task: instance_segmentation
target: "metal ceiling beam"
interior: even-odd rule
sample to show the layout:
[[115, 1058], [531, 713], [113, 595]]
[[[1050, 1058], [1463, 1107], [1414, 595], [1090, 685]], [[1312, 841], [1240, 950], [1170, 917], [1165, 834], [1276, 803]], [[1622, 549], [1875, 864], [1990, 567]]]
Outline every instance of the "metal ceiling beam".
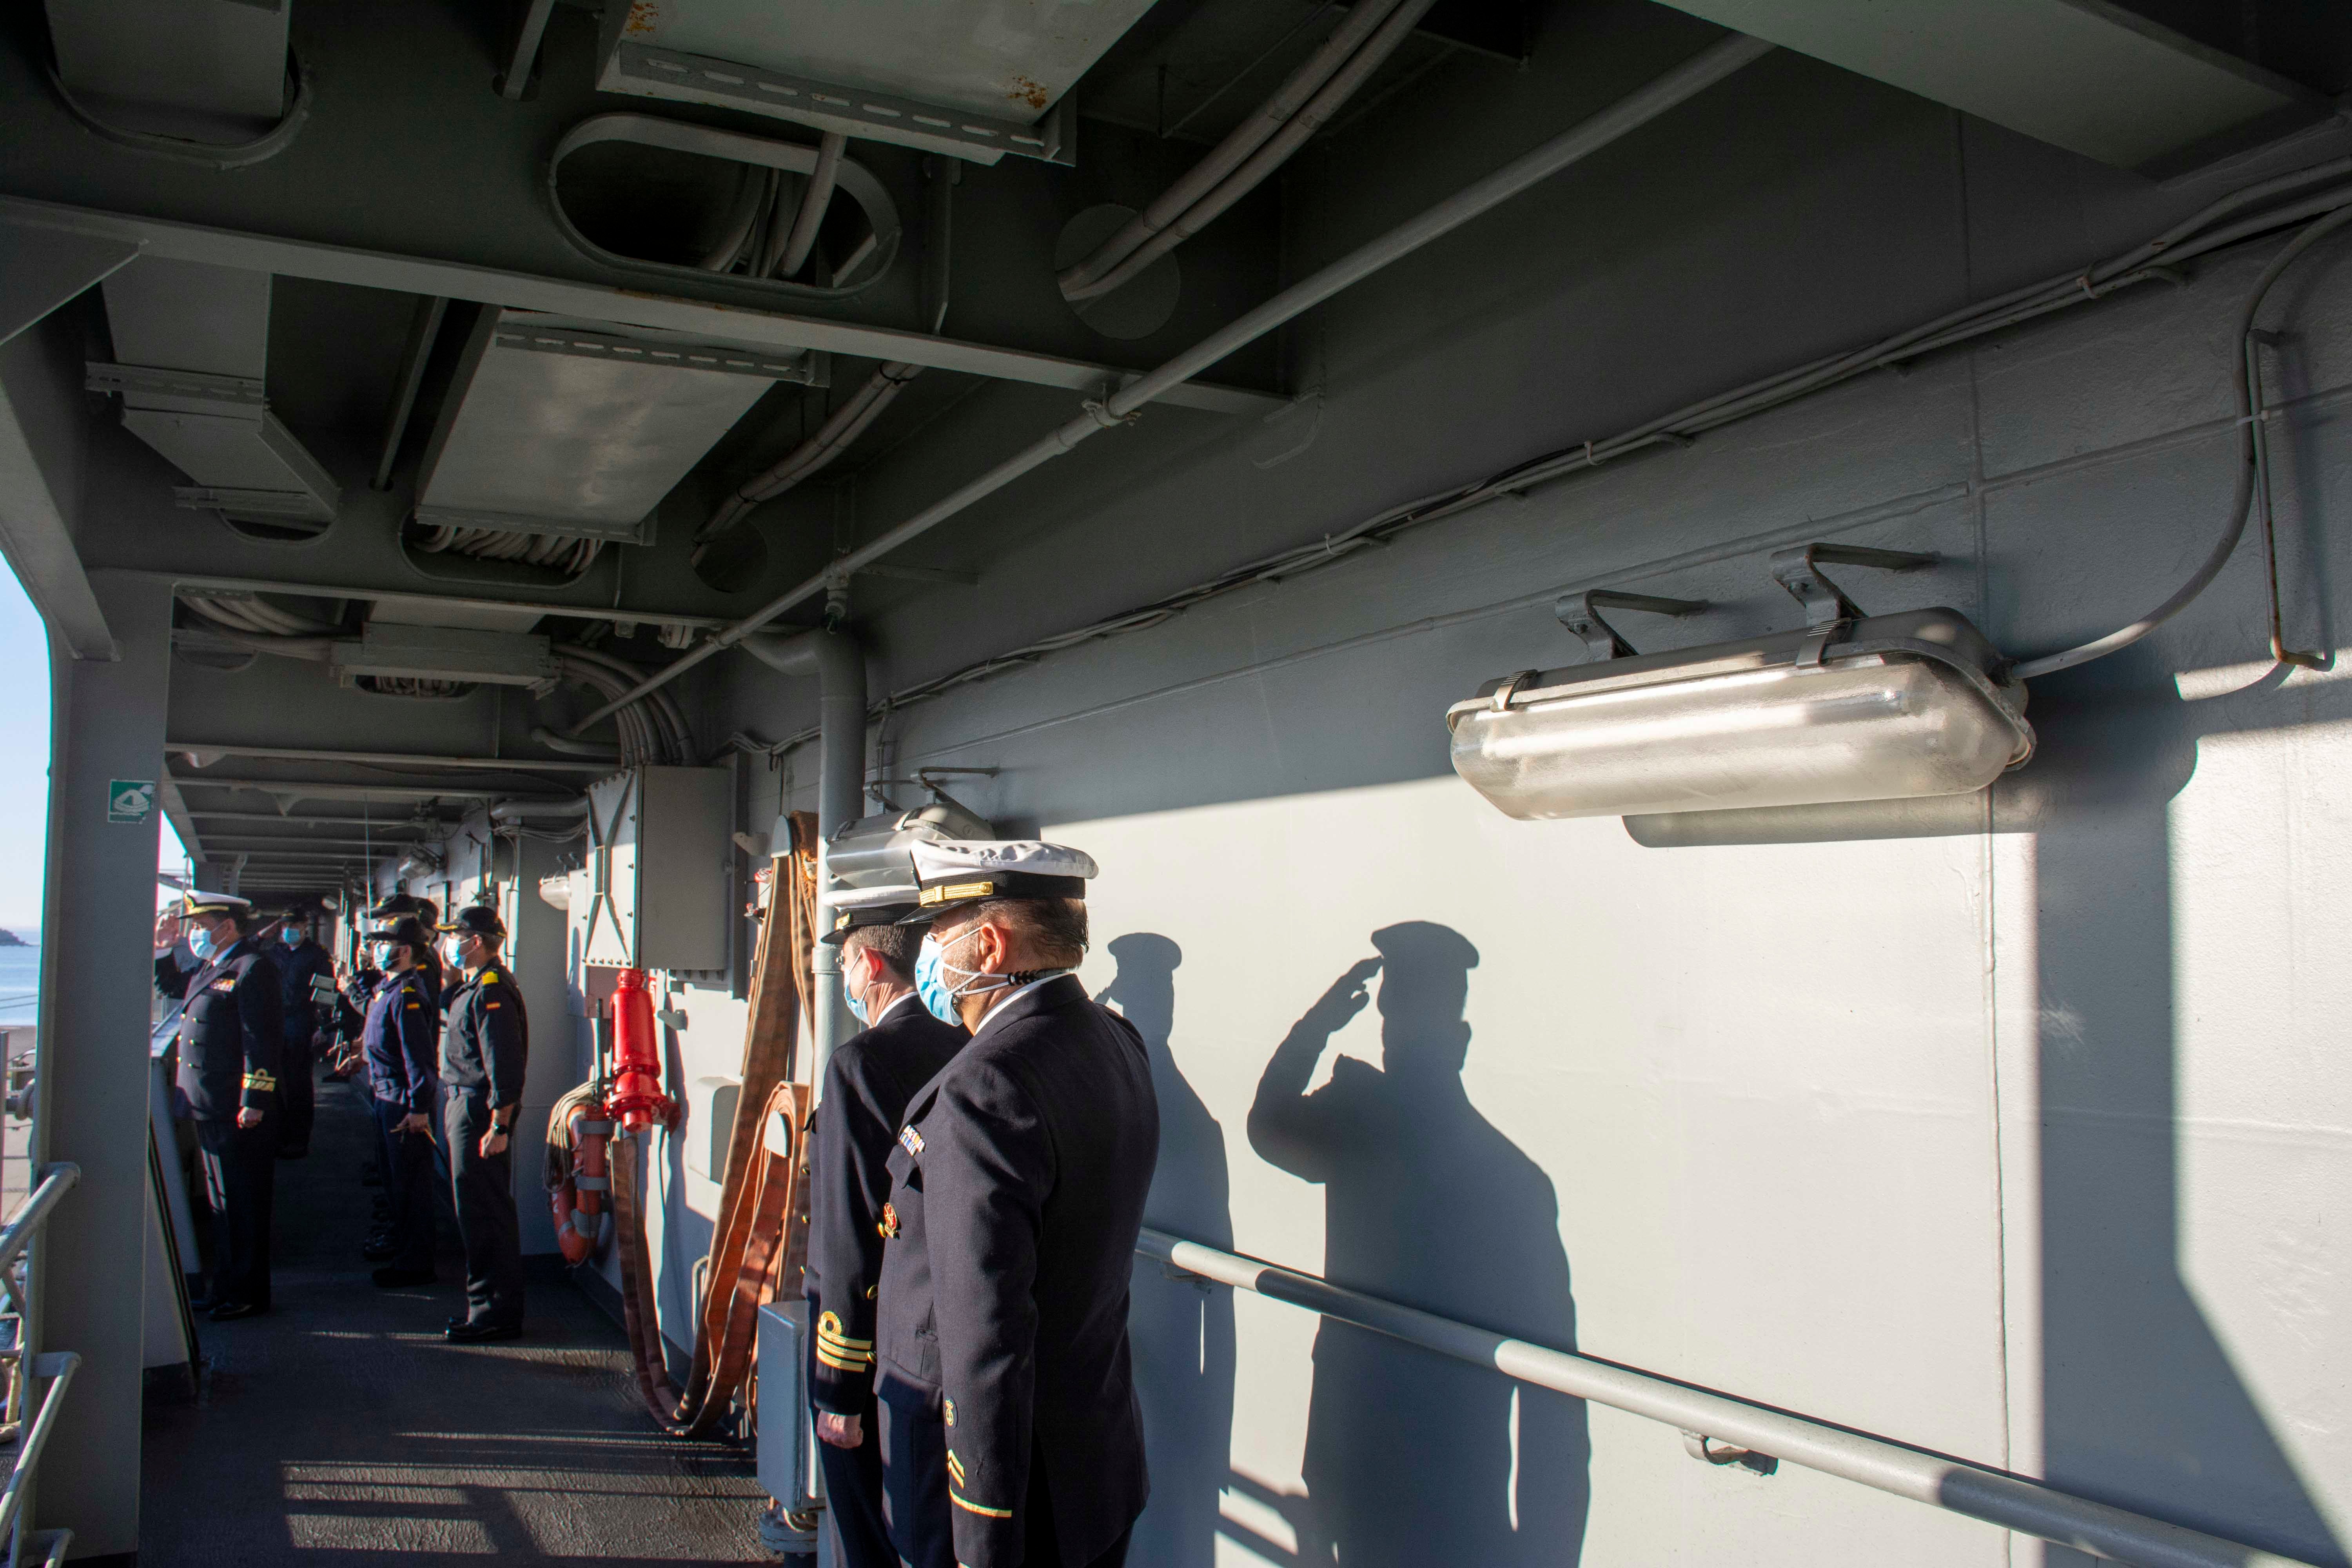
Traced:
[[415, 801], [469, 799], [559, 805], [577, 800], [577, 795], [455, 785], [427, 786], [238, 777], [206, 777], [172, 773], [171, 784], [183, 792], [194, 789], [218, 789], [258, 794], [295, 800], [376, 799]]
[[[250, 812], [226, 810], [192, 810], [184, 814], [194, 819], [259, 822], [297, 826], [362, 826], [383, 832], [404, 830], [422, 831], [424, 826], [411, 818], [397, 817], [376, 819], [364, 816], [290, 816], [272, 812]], [[455, 825], [433, 824], [436, 830]]]
[[268, 593], [307, 597], [373, 600], [392, 599], [459, 611], [493, 611], [534, 610], [547, 616], [576, 619], [716, 629], [730, 624], [726, 618], [575, 603], [550, 603], [532, 598], [529, 585], [519, 585], [509, 591], [517, 596], [499, 598], [441, 595], [408, 587], [387, 591], [382, 584], [358, 585], [153, 571], [122, 567], [97, 567], [92, 574], [169, 579], [177, 588], [240, 593]]
[[2221, 137], [2305, 110], [2315, 119], [2328, 107], [2317, 94], [2241, 59], [2199, 43], [2105, 0], [1666, 0], [1676, 8], [1801, 52], [2109, 164], [2136, 169], [2193, 152]]
[[[812, 350], [908, 363], [1099, 396], [1141, 379], [1140, 372], [896, 329], [746, 309], [441, 260], [309, 242], [0, 195], [0, 222], [137, 246], [143, 255], [690, 333], [719, 342], [773, 350]], [[1281, 395], [1195, 381], [1166, 388], [1159, 402], [1224, 414], [1268, 414], [1288, 404]]]
[[[433, 767], [474, 771], [559, 773], [601, 776], [615, 771], [616, 764], [612, 763], [352, 751], [170, 740], [164, 743], [167, 753], [373, 765]], [[183, 783], [201, 783], [202, 779], [180, 774]]]
[[45, 334], [22, 332], [20, 328], [94, 284], [121, 264], [119, 244], [0, 227], [0, 325], [8, 329], [0, 346], [0, 549], [47, 625], [76, 659], [114, 660], [120, 654], [76, 550], [72, 527], [79, 512], [87, 397], [70, 364], [52, 351]]

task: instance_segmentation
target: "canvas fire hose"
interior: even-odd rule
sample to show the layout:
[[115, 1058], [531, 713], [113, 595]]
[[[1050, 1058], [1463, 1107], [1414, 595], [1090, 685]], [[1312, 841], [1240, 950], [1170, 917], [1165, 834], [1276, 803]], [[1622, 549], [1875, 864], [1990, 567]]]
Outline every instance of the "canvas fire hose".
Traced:
[[812, 987], [813, 944], [815, 937], [818, 837], [813, 814], [793, 813], [791, 848], [774, 858], [761, 907], [739, 1098], [689, 1371], [682, 1390], [669, 1376], [662, 1348], [640, 1194], [643, 1140], [627, 1130], [629, 1123], [673, 1125], [677, 1110], [659, 1091], [659, 1054], [654, 1047], [649, 1082], [636, 1042], [652, 1025], [650, 999], [640, 986], [621, 1013], [624, 991], [616, 992], [614, 1093], [610, 1110], [620, 1118], [607, 1149], [617, 1225], [625, 1318], [641, 1394], [653, 1416], [674, 1436], [706, 1436], [727, 1416], [752, 1372], [759, 1306], [797, 1290], [806, 1251], [802, 1197], [802, 1148], [813, 1091], [793, 1052]]

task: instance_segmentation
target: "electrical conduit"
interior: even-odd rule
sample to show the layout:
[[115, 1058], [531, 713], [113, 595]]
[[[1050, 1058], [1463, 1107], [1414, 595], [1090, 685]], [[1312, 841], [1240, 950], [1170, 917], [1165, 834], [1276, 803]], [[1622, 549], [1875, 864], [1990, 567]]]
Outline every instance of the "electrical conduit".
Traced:
[[844, 574], [879, 559], [1106, 428], [1117, 427], [1151, 400], [1320, 302], [1660, 116], [1772, 50], [1771, 44], [1734, 34], [1631, 95], [1412, 219], [1294, 284], [1259, 307], [962, 487], [779, 596], [571, 727], [573, 735], [631, 700], [643, 697], [744, 638]]

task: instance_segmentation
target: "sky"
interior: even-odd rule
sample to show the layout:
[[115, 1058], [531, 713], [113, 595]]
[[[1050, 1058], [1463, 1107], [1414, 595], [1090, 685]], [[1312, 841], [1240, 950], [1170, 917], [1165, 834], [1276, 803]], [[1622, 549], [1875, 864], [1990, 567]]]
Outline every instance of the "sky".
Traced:
[[[0, 668], [10, 670], [12, 679], [0, 682], [0, 927], [33, 941], [40, 920], [47, 829], [50, 726], [49, 650], [42, 623], [12, 571], [0, 571]], [[168, 821], [163, 821], [158, 865], [178, 869], [185, 856]]]

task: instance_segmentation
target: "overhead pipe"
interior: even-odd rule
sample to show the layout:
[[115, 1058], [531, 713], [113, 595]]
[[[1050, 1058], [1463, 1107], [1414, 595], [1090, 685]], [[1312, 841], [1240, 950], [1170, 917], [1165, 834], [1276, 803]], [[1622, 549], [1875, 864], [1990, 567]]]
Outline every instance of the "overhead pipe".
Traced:
[[1347, 62], [1242, 165], [1138, 244], [1118, 262], [1082, 286], [1064, 288], [1065, 296], [1075, 302], [1106, 295], [1123, 286], [1216, 218], [1273, 174], [1355, 95], [1411, 33], [1434, 0], [1404, 0], [1358, 53]]
[[1642, 126], [1769, 53], [1774, 46], [1743, 35], [1732, 35], [1616, 103], [1410, 220], [1307, 277], [1175, 358], [1108, 395], [1037, 442], [769, 602], [743, 620], [719, 633], [570, 728], [572, 735], [743, 640], [766, 624], [845, 575], [870, 564], [1106, 428], [1118, 427], [1145, 405], [1306, 310]]
[[1176, 182], [1091, 254], [1065, 270], [1057, 280], [1066, 298], [1077, 300], [1101, 292], [1092, 285], [1214, 189], [1288, 121], [1360, 48], [1395, 7], [1400, 0], [1359, 0], [1334, 31], [1256, 110]]
[[[818, 916], [822, 927], [828, 906], [825, 857], [835, 834], [861, 816], [865, 787], [867, 692], [864, 652], [845, 631], [818, 628], [793, 636], [745, 637], [740, 645], [756, 658], [786, 676], [817, 680], [820, 731]], [[813, 1082], [822, 1083], [832, 1047], [845, 1037], [838, 948], [820, 941], [814, 944], [811, 1032], [815, 1052]]]
[[822, 135], [816, 162], [773, 272], [787, 279], [797, 274], [809, 258], [821, 223], [833, 196], [845, 144], [845, 135], [828, 131]]

